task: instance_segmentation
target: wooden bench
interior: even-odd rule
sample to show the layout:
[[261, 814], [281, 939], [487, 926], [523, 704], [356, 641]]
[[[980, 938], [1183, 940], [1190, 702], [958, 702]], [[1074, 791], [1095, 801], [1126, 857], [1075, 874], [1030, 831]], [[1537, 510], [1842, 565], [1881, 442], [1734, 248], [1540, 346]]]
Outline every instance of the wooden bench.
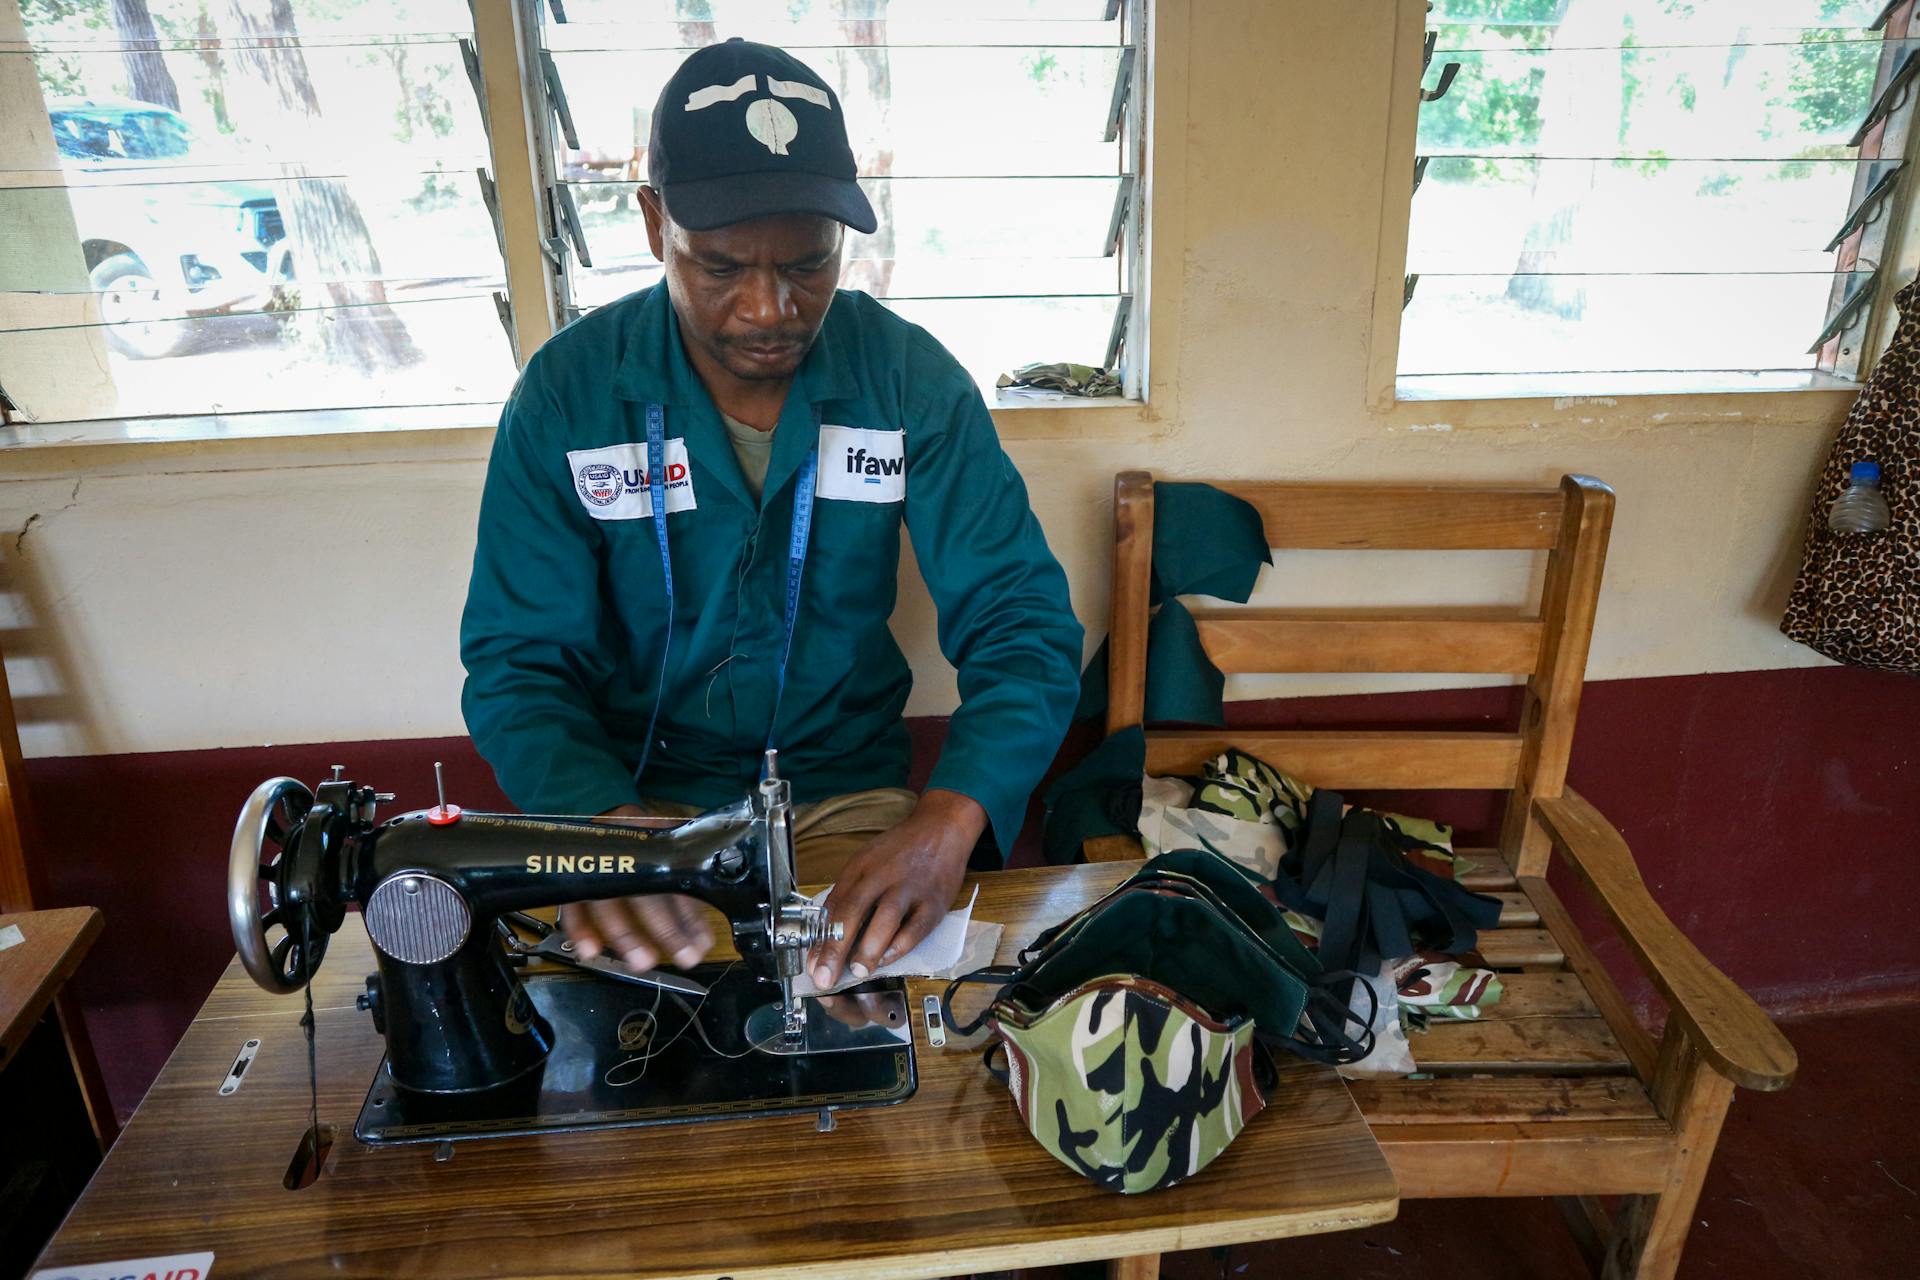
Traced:
[[[1337, 789], [1498, 789], [1510, 793], [1497, 850], [1461, 850], [1479, 862], [1465, 883], [1504, 902], [1499, 929], [1482, 934], [1481, 954], [1504, 975], [1505, 997], [1482, 1021], [1442, 1023], [1411, 1037], [1416, 1062], [1433, 1077], [1350, 1085], [1407, 1197], [1555, 1196], [1597, 1276], [1672, 1277], [1734, 1086], [1777, 1091], [1794, 1078], [1796, 1053], [1761, 1010], [1681, 935], [1648, 893], [1623, 837], [1564, 782], [1615, 497], [1596, 479], [1567, 475], [1557, 489], [1219, 483], [1260, 510], [1270, 546], [1301, 549], [1506, 550], [1548, 553], [1542, 596], [1535, 611], [1200, 609], [1194, 613], [1204, 648], [1223, 672], [1494, 672], [1528, 677], [1518, 727], [1490, 732], [1183, 730], [1147, 732], [1147, 773], [1190, 774], [1231, 744], [1314, 784]], [[1109, 732], [1142, 722], [1154, 512], [1153, 476], [1136, 470], [1117, 476], [1110, 642]], [[1545, 879], [1553, 854], [1561, 854], [1669, 1007], [1664, 1036], [1654, 1044]], [[1139, 844], [1123, 837], [1089, 842], [1090, 859], [1139, 858]], [[1124, 1275], [1154, 1275], [1154, 1259], [1133, 1259]]]

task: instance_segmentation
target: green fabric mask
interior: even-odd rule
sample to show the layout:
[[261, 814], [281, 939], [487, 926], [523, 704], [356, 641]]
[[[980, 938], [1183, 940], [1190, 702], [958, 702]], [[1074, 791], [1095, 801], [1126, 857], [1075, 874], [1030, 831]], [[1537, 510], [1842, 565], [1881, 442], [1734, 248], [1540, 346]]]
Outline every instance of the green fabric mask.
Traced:
[[[1271, 1074], [1268, 1046], [1283, 1046], [1307, 1056], [1351, 1060], [1371, 1048], [1339, 1035], [1346, 1011], [1331, 1011], [1318, 964], [1296, 941], [1279, 912], [1237, 868], [1205, 850], [1157, 860], [1084, 911], [1038, 936], [1015, 968], [990, 968], [959, 978], [947, 989], [945, 1017], [958, 1036], [985, 1024], [1008, 1055], [1006, 1079], [1028, 1130], [1062, 1162], [1109, 1188], [1130, 1193], [1170, 1185], [1206, 1167], [1265, 1102], [1258, 1080]], [[978, 1017], [962, 1023], [950, 1011], [953, 994], [968, 983], [998, 985], [1001, 991]]]

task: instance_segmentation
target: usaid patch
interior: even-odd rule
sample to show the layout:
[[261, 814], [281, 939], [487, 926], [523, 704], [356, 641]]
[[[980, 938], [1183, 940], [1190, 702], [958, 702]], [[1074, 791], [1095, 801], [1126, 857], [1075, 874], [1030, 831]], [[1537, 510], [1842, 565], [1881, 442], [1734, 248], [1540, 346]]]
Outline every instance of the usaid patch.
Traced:
[[819, 498], [879, 503], [902, 502], [906, 491], [904, 432], [822, 425], [819, 437], [820, 465], [817, 492]]
[[209, 1252], [80, 1265], [59, 1266], [42, 1269], [34, 1273], [33, 1280], [207, 1280], [215, 1255]]
[[[630, 443], [598, 449], [568, 452], [567, 458], [576, 493], [589, 515], [598, 520], [621, 520], [645, 518], [652, 516], [652, 496], [647, 471], [647, 446], [643, 443]], [[669, 514], [697, 508], [684, 437], [664, 441], [666, 504]]]

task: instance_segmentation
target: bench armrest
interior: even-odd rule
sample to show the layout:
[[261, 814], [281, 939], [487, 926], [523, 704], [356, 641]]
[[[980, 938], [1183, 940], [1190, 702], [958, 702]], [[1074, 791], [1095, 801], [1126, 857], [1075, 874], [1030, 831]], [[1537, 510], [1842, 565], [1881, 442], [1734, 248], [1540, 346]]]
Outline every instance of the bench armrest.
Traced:
[[1798, 1060], [1792, 1045], [1748, 995], [1709, 962], [1674, 925], [1649, 894], [1625, 839], [1590, 803], [1569, 789], [1562, 797], [1535, 800], [1535, 810], [1553, 840], [1621, 934], [1640, 966], [1670, 1005], [1669, 1017], [1680, 1021], [1708, 1064], [1735, 1084], [1761, 1091], [1781, 1090], [1793, 1081]]

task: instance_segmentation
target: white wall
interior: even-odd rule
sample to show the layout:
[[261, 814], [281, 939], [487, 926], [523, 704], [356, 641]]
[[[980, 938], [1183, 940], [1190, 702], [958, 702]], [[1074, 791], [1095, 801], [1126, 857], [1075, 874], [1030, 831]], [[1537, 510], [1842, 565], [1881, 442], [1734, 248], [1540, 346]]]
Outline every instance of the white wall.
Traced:
[[[1820, 660], [1773, 629], [1795, 562], [1808, 486], [1848, 397], [1831, 392], [1377, 406], [1376, 283], [1399, 295], [1396, 245], [1404, 239], [1411, 97], [1404, 9], [1387, 0], [1332, 6], [1304, 0], [1164, 0], [1158, 28], [1153, 216], [1153, 405], [1147, 410], [1008, 411], [999, 420], [1092, 633], [1104, 630], [1112, 473], [1136, 465], [1170, 476], [1550, 482], [1569, 469], [1600, 475], [1621, 494], [1590, 676], [1604, 678], [1816, 664]], [[462, 733], [455, 638], [489, 433], [476, 429], [396, 436], [0, 451], [0, 625], [30, 756]], [[1269, 602], [1519, 600], [1538, 571], [1529, 557], [1294, 554], [1266, 578]], [[920, 676], [913, 713], [951, 710], [954, 686], [933, 642], [930, 608], [916, 585], [896, 621]], [[1238, 694], [1378, 688], [1353, 678], [1235, 684]]]

